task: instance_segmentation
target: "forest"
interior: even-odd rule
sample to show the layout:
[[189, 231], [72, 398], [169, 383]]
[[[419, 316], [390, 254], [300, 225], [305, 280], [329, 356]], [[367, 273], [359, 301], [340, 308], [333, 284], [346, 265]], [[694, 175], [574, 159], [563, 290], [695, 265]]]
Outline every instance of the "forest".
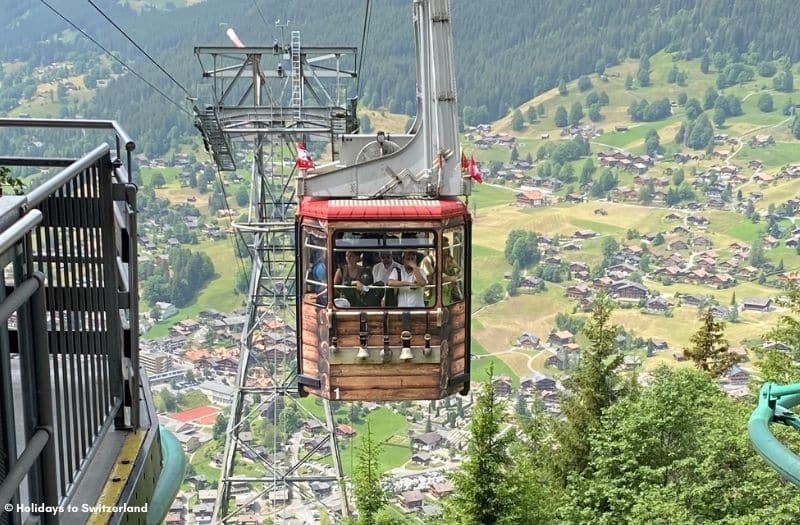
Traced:
[[[555, 419], [535, 404], [530, 411], [524, 402], [512, 407], [495, 391], [491, 368], [481, 384], [472, 416], [466, 459], [453, 477], [454, 494], [444, 501], [443, 515], [429, 523], [469, 525], [504, 524], [654, 524], [658, 525], [731, 524], [792, 524], [800, 519], [800, 489], [782, 481], [754, 451], [748, 442], [747, 421], [755, 403], [755, 391], [744, 400], [734, 400], [721, 391], [716, 380], [731, 365], [724, 325], [707, 312], [686, 353], [695, 368], [657, 369], [646, 386], [622, 367], [622, 356], [615, 339], [622, 329], [611, 323], [612, 304], [608, 297], [599, 296], [586, 323], [580, 328], [591, 343], [568, 382], [570, 393], [564, 403], [564, 418]], [[390, 513], [373, 460], [381, 448], [367, 435], [361, 438], [354, 496], [361, 524], [396, 525], [408, 522]], [[791, 352], [766, 351], [758, 366], [765, 380], [787, 382], [800, 380], [791, 356], [797, 357], [800, 331], [793, 317], [800, 313], [800, 291], [792, 289], [785, 304], [788, 313], [768, 335], [791, 345]], [[778, 438], [796, 451], [800, 446], [800, 434], [785, 428], [777, 428]]]
[[[755, 65], [783, 58], [793, 63], [800, 59], [800, 39], [796, 38], [797, 3], [787, 0], [766, 2], [667, 0], [658, 1], [634, 0], [621, 4], [567, 0], [555, 3], [538, 0], [510, 0], [488, 13], [480, 0], [461, 0], [452, 6], [458, 92], [463, 115], [471, 122], [489, 122], [540, 93], [579, 76], [605, 72], [605, 68], [627, 58], [647, 57], [663, 49], [687, 58], [722, 59], [730, 64], [718, 87], [754, 74]], [[137, 13], [122, 5], [109, 5], [107, 11], [187, 89], [202, 98], [206, 92], [192, 48], [198, 45], [228, 45], [223, 29], [233, 25], [246, 43], [268, 44], [289, 38], [283, 27], [288, 18], [292, 29], [300, 29], [303, 43], [361, 46], [365, 2], [354, 0], [331, 2], [302, 0], [288, 4], [272, 0], [257, 3], [241, 0], [232, 2], [210, 1], [166, 13], [158, 9]], [[413, 114], [414, 75], [411, 1], [388, 0], [373, 7], [363, 60], [361, 102], [370, 107], [385, 107], [393, 112]], [[0, 7], [6, 15], [0, 33], [0, 61], [22, 60], [33, 66], [69, 59], [83, 64], [91, 79], [98, 77], [98, 49], [40, 4], [1, 0]], [[102, 89], [89, 105], [66, 108], [70, 112], [92, 117], [116, 118], [153, 154], [162, 154], [170, 144], [194, 134], [192, 119], [130, 74], [112, 80], [110, 89]], [[143, 76], [187, 108], [186, 96], [84, 2], [68, 0], [58, 4], [81, 27], [140, 71]], [[758, 72], [765, 76], [776, 66], [767, 64]], [[673, 80], [680, 83], [682, 71], [676, 71]], [[5, 81], [3, 92], [15, 86]], [[778, 71], [779, 85], [787, 81]]]

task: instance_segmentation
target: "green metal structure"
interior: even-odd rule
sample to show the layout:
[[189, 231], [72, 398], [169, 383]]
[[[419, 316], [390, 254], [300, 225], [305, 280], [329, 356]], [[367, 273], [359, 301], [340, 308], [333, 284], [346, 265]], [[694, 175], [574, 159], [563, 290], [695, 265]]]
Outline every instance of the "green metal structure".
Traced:
[[770, 430], [770, 423], [777, 422], [800, 430], [800, 418], [790, 410], [800, 404], [800, 384], [780, 385], [773, 383], [767, 383], [762, 386], [759, 395], [758, 405], [751, 415], [748, 425], [749, 437], [755, 449], [764, 460], [785, 479], [800, 486], [800, 456], [781, 443]]

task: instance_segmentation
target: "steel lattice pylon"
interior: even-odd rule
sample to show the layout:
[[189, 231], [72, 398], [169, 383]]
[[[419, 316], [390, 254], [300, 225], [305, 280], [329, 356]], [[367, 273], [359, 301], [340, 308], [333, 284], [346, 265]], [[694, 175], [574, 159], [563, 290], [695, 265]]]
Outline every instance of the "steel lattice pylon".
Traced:
[[[197, 125], [220, 171], [236, 170], [233, 146], [249, 141], [253, 151], [250, 209], [247, 222], [236, 222], [240, 241], [246, 242], [252, 260], [245, 325], [240, 341], [239, 364], [213, 521], [217, 523], [234, 520], [256, 500], [281, 501], [295, 489], [302, 493], [306, 482], [331, 481], [339, 485], [343, 513], [349, 515], [330, 404], [324, 400], [325, 431], [308, 453], [296, 443], [288, 443], [286, 428], [290, 417], [300, 411], [313, 418], [299, 403], [296, 382], [296, 354], [290, 342], [295, 340], [295, 271], [294, 218], [296, 209], [294, 151], [296, 140], [334, 143], [354, 119], [342, 101], [346, 81], [355, 78], [355, 47], [301, 47], [299, 32], [292, 32], [290, 46], [202, 47], [194, 48], [206, 78], [211, 82], [213, 105], [195, 109]], [[273, 437], [271, 446], [255, 446], [243, 433], [263, 424]], [[307, 460], [324, 447], [330, 447], [334, 466], [331, 470], [315, 469]], [[257, 493], [246, 501], [232, 500], [236, 490], [245, 484]], [[266, 68], [266, 60], [274, 61]]]

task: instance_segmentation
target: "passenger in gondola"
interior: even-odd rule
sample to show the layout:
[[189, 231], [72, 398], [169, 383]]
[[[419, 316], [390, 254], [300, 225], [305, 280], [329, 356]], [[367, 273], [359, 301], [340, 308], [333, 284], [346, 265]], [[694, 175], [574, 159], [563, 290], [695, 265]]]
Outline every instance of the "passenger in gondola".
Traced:
[[391, 276], [389, 282], [389, 286], [398, 287], [398, 307], [405, 308], [419, 308], [425, 306], [424, 295], [424, 287], [427, 283], [427, 275], [419, 266], [417, 260], [417, 252], [413, 251], [404, 251], [402, 261], [402, 267]]
[[316, 250], [311, 250], [312, 263], [308, 271], [307, 280], [315, 282], [308, 284], [308, 291], [314, 294], [315, 304], [323, 305], [327, 304], [327, 285], [319, 283], [327, 283], [327, 271], [324, 254]]
[[[379, 260], [372, 268], [373, 285], [380, 287], [386, 287], [393, 272], [398, 276], [402, 266], [393, 259], [391, 252], [386, 251], [379, 254]], [[380, 306], [385, 307], [393, 307], [397, 306], [397, 290], [386, 288], [382, 288], [383, 295]]]

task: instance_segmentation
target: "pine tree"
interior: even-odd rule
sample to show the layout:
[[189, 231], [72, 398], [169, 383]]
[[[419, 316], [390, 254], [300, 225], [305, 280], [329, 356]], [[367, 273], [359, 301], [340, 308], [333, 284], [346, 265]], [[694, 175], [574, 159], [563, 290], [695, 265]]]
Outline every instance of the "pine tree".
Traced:
[[559, 105], [556, 110], [554, 117], [554, 122], [557, 127], [562, 128], [568, 126], [568, 115], [566, 110], [563, 106]]
[[684, 350], [685, 355], [694, 362], [697, 367], [713, 377], [719, 377], [735, 363], [735, 359], [728, 353], [728, 342], [724, 337], [724, 322], [715, 320], [710, 308], [701, 317], [701, 326], [695, 334], [690, 339], [692, 346]]
[[513, 130], [518, 132], [524, 130], [524, 119], [521, 112], [518, 108], [513, 111], [512, 116], [511, 125]]
[[564, 483], [570, 473], [580, 473], [586, 468], [591, 454], [589, 435], [599, 427], [601, 417], [604, 412], [622, 393], [617, 370], [623, 361], [614, 340], [621, 328], [610, 323], [613, 308], [611, 299], [602, 291], [595, 300], [589, 321], [584, 326], [583, 331], [591, 345], [582, 353], [581, 361], [571, 381], [570, 387], [572, 394], [564, 401], [563, 408], [567, 423], [557, 429], [556, 436], [560, 446], [553, 456], [553, 461], [550, 466], [556, 479]]
[[502, 522], [508, 508], [506, 475], [506, 470], [509, 466], [508, 446], [513, 440], [514, 436], [513, 432], [502, 434], [505, 408], [502, 400], [498, 399], [493, 384], [493, 366], [489, 366], [488, 380], [477, 397], [471, 420], [467, 456], [460, 470], [453, 475], [454, 494], [444, 503], [444, 522], [449, 524], [470, 525], [492, 525]]
[[382, 476], [379, 466], [380, 445], [373, 441], [369, 421], [367, 421], [366, 434], [362, 435], [358, 453], [358, 463], [354, 472], [354, 496], [356, 508], [358, 512], [358, 525], [375, 525], [377, 512], [387, 503], [387, 497], [380, 483]]

